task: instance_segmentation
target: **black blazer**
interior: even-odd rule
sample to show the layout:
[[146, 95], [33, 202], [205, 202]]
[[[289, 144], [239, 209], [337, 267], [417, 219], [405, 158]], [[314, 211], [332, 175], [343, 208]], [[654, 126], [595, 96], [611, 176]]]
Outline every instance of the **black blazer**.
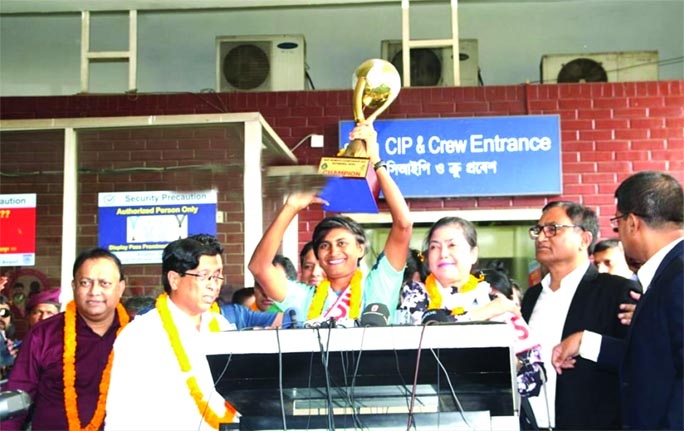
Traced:
[[[556, 418], [556, 430], [615, 430], [621, 428], [620, 411], [620, 398], [618, 374], [614, 368], [604, 366], [578, 357], [574, 368], [565, 371], [557, 379], [555, 402]], [[562, 339], [576, 332], [586, 330], [619, 338], [625, 338], [628, 328], [621, 324], [617, 316], [620, 304], [633, 301], [629, 296], [629, 290], [641, 291], [637, 282], [618, 276], [599, 273], [594, 266], [590, 265], [579, 284], [566, 316], [562, 334]], [[541, 283], [529, 289], [524, 295], [522, 303], [522, 315], [528, 322], [542, 289]], [[524, 409], [521, 415], [521, 423], [531, 421]], [[546, 373], [556, 372], [552, 369]]]
[[623, 406], [623, 424], [626, 429], [651, 430], [659, 429], [682, 430], [684, 426], [683, 370], [684, 316], [684, 242], [680, 242], [665, 257], [656, 271], [649, 288], [639, 301], [626, 340], [618, 340], [603, 336], [599, 358], [599, 362], [621, 365], [620, 372]]

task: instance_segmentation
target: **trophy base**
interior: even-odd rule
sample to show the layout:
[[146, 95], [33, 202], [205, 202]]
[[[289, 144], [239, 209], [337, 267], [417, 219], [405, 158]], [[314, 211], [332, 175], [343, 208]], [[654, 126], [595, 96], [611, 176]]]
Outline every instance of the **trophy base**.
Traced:
[[323, 157], [319, 165], [319, 172], [329, 177], [319, 196], [330, 204], [322, 206], [324, 210], [330, 212], [365, 213], [378, 213], [377, 200], [379, 196], [380, 189], [376, 174], [368, 158], [335, 157]]

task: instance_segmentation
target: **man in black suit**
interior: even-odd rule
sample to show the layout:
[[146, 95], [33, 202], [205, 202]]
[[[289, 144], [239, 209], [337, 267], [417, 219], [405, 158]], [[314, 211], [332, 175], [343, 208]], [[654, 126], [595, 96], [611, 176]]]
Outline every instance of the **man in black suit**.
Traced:
[[682, 430], [684, 426], [683, 371], [684, 317], [684, 201], [682, 185], [670, 175], [661, 172], [645, 171], [630, 176], [616, 189], [617, 209], [611, 222], [623, 243], [626, 255], [634, 260], [644, 262], [637, 274], [644, 288], [644, 293], [636, 307], [626, 340], [617, 340], [602, 332], [594, 333], [587, 331], [572, 334], [553, 350], [553, 361], [558, 373], [568, 374], [584, 358], [596, 360], [601, 364], [611, 364], [619, 367], [620, 375], [623, 425], [627, 429], [652, 430], [659, 429]]
[[535, 241], [536, 259], [549, 271], [540, 283], [530, 288], [523, 297], [522, 314], [542, 344], [542, 355], [547, 371], [547, 383], [539, 396], [529, 398], [521, 412], [521, 425], [523, 429], [545, 428], [572, 430], [598, 429], [603, 430], [620, 429], [619, 390], [617, 374], [586, 360], [578, 360], [574, 369], [559, 376], [554, 373], [551, 361], [551, 351], [562, 339], [577, 331], [588, 330], [605, 333], [621, 339], [626, 335], [627, 327], [621, 324], [617, 316], [620, 312], [620, 304], [630, 302], [629, 289], [638, 290], [638, 283], [621, 277], [609, 274], [600, 274], [590, 261], [589, 252], [598, 235], [598, 220], [594, 210], [573, 202], [552, 202], [544, 207], [538, 224], [530, 229], [530, 235]]

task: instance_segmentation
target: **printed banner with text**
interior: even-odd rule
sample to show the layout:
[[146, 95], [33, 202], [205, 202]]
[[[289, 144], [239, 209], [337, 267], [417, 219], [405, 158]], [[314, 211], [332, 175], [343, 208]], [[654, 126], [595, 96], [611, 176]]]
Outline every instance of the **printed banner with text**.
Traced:
[[[389, 172], [394, 178], [405, 197], [416, 198], [427, 197], [502, 196], [537, 195], [557, 195], [562, 193], [560, 118], [556, 115], [498, 117], [376, 120], [373, 125], [377, 131], [381, 158], [387, 162]], [[346, 144], [349, 133], [354, 125], [353, 121], [342, 121], [340, 125], [340, 149]]]
[[36, 194], [0, 194], [0, 266], [35, 266], [36, 238]]
[[161, 263], [162, 250], [172, 241], [200, 233], [216, 235], [217, 190], [182, 192], [163, 191], [137, 192], [99, 193], [99, 245], [115, 253], [124, 264]]

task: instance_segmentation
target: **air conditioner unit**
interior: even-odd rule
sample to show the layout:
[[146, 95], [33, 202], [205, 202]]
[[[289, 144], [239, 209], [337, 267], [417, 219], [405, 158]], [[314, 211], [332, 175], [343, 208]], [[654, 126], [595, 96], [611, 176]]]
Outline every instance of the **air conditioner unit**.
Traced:
[[[411, 86], [454, 86], [453, 71], [453, 62], [452, 47], [427, 48], [411, 48]], [[461, 86], [479, 86], [478, 78], [479, 66], [478, 39], [459, 39], [459, 47], [460, 53], [459, 58]], [[381, 58], [391, 62], [397, 69], [402, 76], [403, 74], [402, 45], [401, 40], [382, 40], [381, 45]]]
[[220, 92], [245, 91], [268, 91], [305, 90], [305, 41], [303, 35], [262, 35], [260, 36], [216, 36], [216, 90]]
[[542, 56], [540, 68], [540, 83], [585, 82], [619, 82], [642, 81], [658, 81], [658, 51], [633, 51], [626, 52], [589, 53], [575, 54], [550, 54]]

